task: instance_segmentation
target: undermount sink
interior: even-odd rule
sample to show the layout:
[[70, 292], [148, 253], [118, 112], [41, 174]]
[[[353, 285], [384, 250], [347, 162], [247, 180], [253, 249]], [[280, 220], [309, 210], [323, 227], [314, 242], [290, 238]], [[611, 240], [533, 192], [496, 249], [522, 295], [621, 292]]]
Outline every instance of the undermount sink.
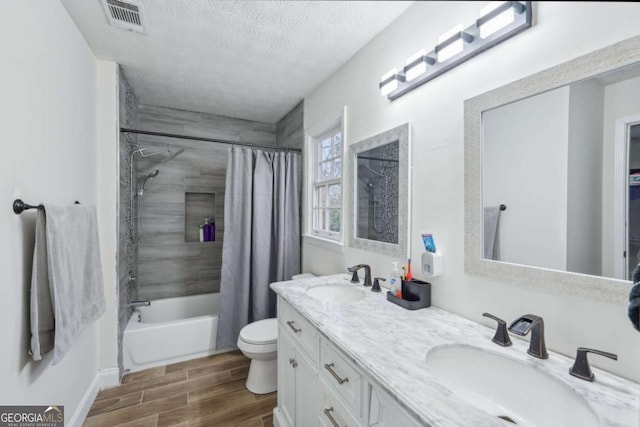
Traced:
[[326, 285], [318, 285], [308, 288], [306, 292], [310, 296], [319, 300], [335, 303], [352, 303], [361, 300], [365, 298], [365, 293], [361, 290], [353, 286], [343, 285], [328, 284]]
[[433, 349], [426, 355], [427, 368], [442, 384], [456, 395], [479, 409], [503, 420], [506, 425], [555, 427], [574, 426], [599, 426], [599, 419], [586, 400], [567, 385], [540, 370], [513, 359], [475, 347], [459, 345], [443, 345]]

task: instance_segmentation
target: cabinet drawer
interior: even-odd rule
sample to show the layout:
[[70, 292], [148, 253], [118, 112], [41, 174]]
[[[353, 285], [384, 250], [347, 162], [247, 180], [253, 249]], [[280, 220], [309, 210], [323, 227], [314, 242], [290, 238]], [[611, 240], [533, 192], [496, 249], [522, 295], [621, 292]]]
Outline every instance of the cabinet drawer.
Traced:
[[278, 320], [282, 327], [290, 332], [294, 340], [308, 355], [312, 362], [317, 363], [318, 358], [319, 334], [317, 330], [297, 311], [290, 306], [287, 302], [280, 298], [278, 306]]
[[349, 411], [336, 395], [336, 392], [321, 378], [319, 381], [319, 406], [318, 421], [320, 426], [327, 427], [355, 427], [360, 425], [356, 418]]
[[323, 338], [321, 347], [320, 370], [327, 383], [331, 385], [345, 401], [349, 407], [357, 416], [361, 416], [362, 386], [362, 376], [359, 371], [355, 369], [345, 356]]

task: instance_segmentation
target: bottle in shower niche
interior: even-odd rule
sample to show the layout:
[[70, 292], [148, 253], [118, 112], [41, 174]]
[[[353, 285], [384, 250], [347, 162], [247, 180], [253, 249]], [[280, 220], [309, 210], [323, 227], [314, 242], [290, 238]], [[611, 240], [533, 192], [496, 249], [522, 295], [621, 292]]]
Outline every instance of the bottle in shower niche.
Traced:
[[209, 219], [207, 218], [205, 219], [204, 228], [204, 240], [205, 242], [210, 241], [210, 228]]
[[205, 226], [201, 225], [199, 227], [199, 241], [202, 242], [204, 241], [204, 227]]
[[210, 221], [210, 241], [211, 241], [215, 242], [216, 238], [215, 237], [215, 217], [212, 217]]

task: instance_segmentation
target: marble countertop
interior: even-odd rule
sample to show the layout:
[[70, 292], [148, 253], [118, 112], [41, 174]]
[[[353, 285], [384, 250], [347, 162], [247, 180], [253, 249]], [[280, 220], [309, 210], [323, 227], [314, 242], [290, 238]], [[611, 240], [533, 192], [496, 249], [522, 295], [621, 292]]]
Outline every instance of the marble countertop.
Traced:
[[549, 350], [549, 358], [545, 360], [537, 359], [527, 354], [528, 342], [512, 338], [513, 346], [502, 348], [491, 341], [495, 330], [435, 307], [410, 311], [386, 301], [386, 292], [375, 293], [360, 285], [350, 285], [360, 287], [366, 295], [363, 300], [347, 304], [324, 302], [307, 295], [306, 288], [321, 284], [349, 284], [349, 275], [335, 275], [272, 283], [271, 288], [300, 312], [324, 335], [335, 344], [365, 372], [426, 426], [506, 426], [504, 422], [482, 411], [462, 400], [446, 388], [429, 372], [426, 362], [426, 354], [438, 345], [462, 344], [476, 347], [511, 358], [552, 375], [587, 400], [599, 418], [602, 426], [640, 426], [640, 385], [596, 368], [592, 369], [596, 377], [595, 382], [589, 382], [570, 376], [568, 371], [574, 360]]

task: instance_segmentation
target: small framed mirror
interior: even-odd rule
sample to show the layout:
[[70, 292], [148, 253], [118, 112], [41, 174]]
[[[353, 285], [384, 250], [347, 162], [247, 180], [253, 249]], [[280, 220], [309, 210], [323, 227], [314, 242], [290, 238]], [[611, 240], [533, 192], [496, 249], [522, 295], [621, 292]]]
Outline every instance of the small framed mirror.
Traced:
[[350, 246], [404, 258], [408, 252], [408, 212], [409, 166], [408, 162], [409, 142], [409, 124], [404, 124], [351, 145], [349, 149], [348, 176], [350, 180], [349, 195], [348, 233]]

